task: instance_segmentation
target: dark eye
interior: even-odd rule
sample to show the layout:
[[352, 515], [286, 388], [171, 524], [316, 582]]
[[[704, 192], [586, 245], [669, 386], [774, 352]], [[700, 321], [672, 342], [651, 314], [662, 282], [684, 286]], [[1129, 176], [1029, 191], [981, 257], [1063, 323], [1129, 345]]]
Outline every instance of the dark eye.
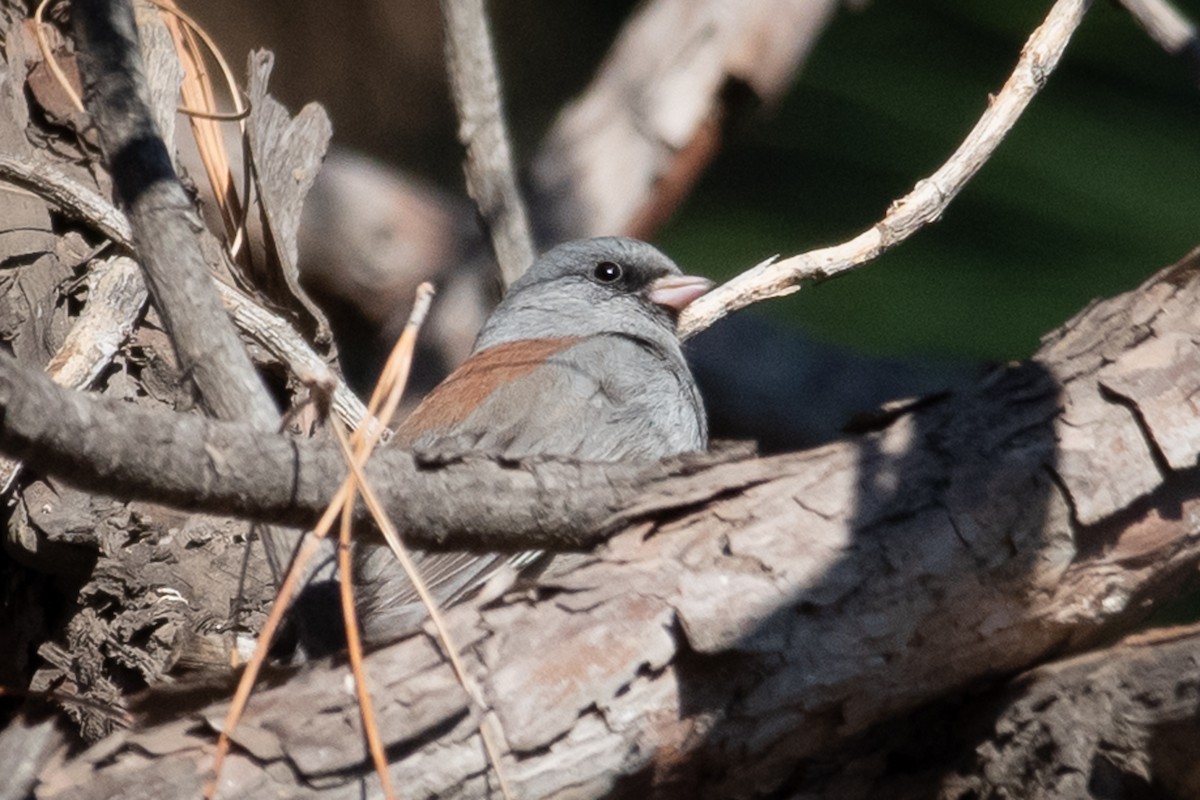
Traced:
[[620, 265], [616, 263], [607, 261], [597, 263], [593, 271], [594, 278], [603, 283], [611, 283], [621, 278], [623, 271]]

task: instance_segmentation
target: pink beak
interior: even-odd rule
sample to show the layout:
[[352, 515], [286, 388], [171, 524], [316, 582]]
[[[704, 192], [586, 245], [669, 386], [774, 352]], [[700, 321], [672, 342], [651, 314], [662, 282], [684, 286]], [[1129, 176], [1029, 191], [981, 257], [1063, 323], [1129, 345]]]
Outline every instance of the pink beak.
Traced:
[[689, 304], [712, 288], [713, 282], [707, 278], [686, 275], [676, 276], [672, 275], [657, 279], [649, 286], [648, 298], [651, 302], [670, 309], [677, 313], [682, 312]]

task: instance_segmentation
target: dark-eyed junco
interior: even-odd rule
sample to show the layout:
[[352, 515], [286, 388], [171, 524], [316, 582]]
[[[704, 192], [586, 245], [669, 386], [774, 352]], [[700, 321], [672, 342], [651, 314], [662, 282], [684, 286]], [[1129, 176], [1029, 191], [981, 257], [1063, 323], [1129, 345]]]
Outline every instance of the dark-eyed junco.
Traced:
[[[431, 453], [483, 452], [517, 458], [539, 454], [567, 456], [584, 460], [652, 460], [707, 447], [707, 425], [699, 393], [681, 352], [675, 326], [678, 313], [712, 286], [707, 279], [684, 275], [670, 259], [649, 244], [627, 238], [605, 237], [566, 243], [546, 252], [516, 281], [483, 326], [471, 356], [427, 396], [399, 428], [393, 444]], [[426, 615], [387, 548], [372, 545], [358, 548], [355, 579], [360, 588], [360, 617], [367, 639], [376, 641], [408, 631]], [[519, 569], [538, 561], [540, 552], [504, 556], [473, 553], [420, 554], [420, 569], [440, 603], [447, 605], [482, 584], [505, 560]]]

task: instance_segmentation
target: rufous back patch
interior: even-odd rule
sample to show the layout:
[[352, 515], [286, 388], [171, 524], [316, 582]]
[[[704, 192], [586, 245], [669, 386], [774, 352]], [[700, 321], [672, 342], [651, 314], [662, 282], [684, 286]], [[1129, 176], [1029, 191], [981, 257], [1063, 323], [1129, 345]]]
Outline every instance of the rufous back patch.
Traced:
[[401, 424], [393, 441], [401, 447], [406, 447], [428, 431], [448, 428], [463, 421], [498, 387], [520, 378], [538, 368], [550, 357], [576, 344], [583, 337], [563, 337], [517, 341], [497, 345], [472, 356], [435, 388]]

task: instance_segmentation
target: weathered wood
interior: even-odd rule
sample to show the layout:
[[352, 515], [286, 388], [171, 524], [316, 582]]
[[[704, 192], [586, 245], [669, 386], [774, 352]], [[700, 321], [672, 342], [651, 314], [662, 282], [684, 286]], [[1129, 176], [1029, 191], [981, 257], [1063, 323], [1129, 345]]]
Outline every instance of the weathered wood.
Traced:
[[[87, 275], [88, 299], [86, 307], [65, 337], [61, 347], [47, 363], [47, 372], [58, 384], [77, 389], [87, 389], [110, 364], [114, 355], [130, 334], [137, 319], [144, 309], [147, 295], [137, 264], [127, 257], [119, 256], [93, 264]], [[7, 492], [20, 469], [20, 463], [0, 458], [0, 493]]]
[[266, 234], [263, 238], [270, 257], [254, 276], [254, 285], [279, 308], [288, 308], [308, 340], [326, 347], [330, 346], [331, 334], [325, 317], [299, 285], [297, 240], [303, 202], [316, 177], [332, 136], [332, 125], [323, 107], [309, 102], [294, 118], [268, 91], [268, 83], [275, 59], [269, 51], [252, 52], [248, 58], [250, 114], [247, 129], [258, 192], [258, 204]]
[[587, 90], [562, 110], [540, 147], [531, 168], [531, 203], [544, 238], [551, 241], [620, 232], [647, 239], [669, 218], [718, 150], [725, 126], [755, 100], [771, 103], [784, 93], [839, 4], [834, 0], [780, 0], [734, 4], [711, 0], [656, 0], [643, 4], [627, 22]]
[[[1193, 468], [1174, 469], [1155, 463], [1142, 421], [1129, 409], [1158, 404], [1169, 374], [1184, 397], [1200, 389], [1200, 373], [1165, 362], [1166, 341], [1199, 336], [1200, 259], [1192, 258], [1127, 295], [1093, 306], [1051, 337], [1029, 364], [1000, 368], [973, 388], [892, 419], [875, 432], [813, 451], [713, 469], [635, 505], [630, 514], [661, 516], [618, 535], [593, 563], [541, 587], [538, 593], [453, 609], [449, 614], [507, 739], [506, 769], [520, 796], [749, 796], [772, 790], [867, 731], [927, 703], [1098, 643], [1194, 584], [1200, 557], [1200, 479]], [[369, 773], [355, 729], [356, 711], [338, 665], [322, 665], [255, 696], [244, 724], [243, 752], [222, 779], [225, 796], [350, 796]], [[398, 757], [392, 777], [419, 795], [480, 796], [481, 759], [470, 708], [423, 635], [377, 652], [367, 659], [385, 740]], [[200, 786], [212, 737], [181, 716], [117, 742], [104, 765], [71, 764], [73, 779], [39, 796], [65, 798], [101, 797], [120, 791], [187, 793]], [[759, 470], [758, 479], [721, 493], [720, 469]], [[1090, 421], [1095, 447], [1065, 449], [1081, 420]], [[1112, 492], [1119, 477], [1150, 488], [1139, 497]], [[171, 743], [148, 760], [143, 750], [150, 741]], [[1132, 373], [1118, 397], [1105, 385]], [[420, 712], [414, 711], [414, 685], [421, 686]], [[201, 713], [210, 722], [222, 713], [216, 706]]]
[[152, 117], [147, 99], [149, 92], [138, 48], [138, 36], [130, 0], [91, 0], [77, 4], [73, 14], [86, 102], [99, 128], [117, 191], [127, 210], [150, 293], [168, 329], [184, 374], [193, 381], [205, 405], [218, 418], [248, 420], [261, 429], [272, 429], [278, 417], [275, 408], [215, 293], [198, 239], [203, 227], [172, 166], [168, 152]]
[[1186, 798], [1200, 796], [1200, 777], [1194, 768], [1199, 751], [1195, 730], [1200, 718], [1200, 660], [1200, 630], [1195, 626], [1140, 634], [1112, 648], [1041, 667], [1016, 679], [987, 728], [987, 736], [974, 746], [969, 768], [945, 781], [941, 794], [944, 799], [1019, 797], [1031, 800], [1058, 800], [1062, 798], [1139, 797]]
[[[1051, 338], [1031, 364], [998, 370], [976, 387], [879, 418], [874, 431], [810, 453], [726, 465], [666, 481], [608, 524], [630, 524], [593, 563], [536, 591], [451, 614], [485, 687], [488, 708], [506, 728], [510, 765], [521, 795], [728, 796], [814, 792], [808, 773], [912, 709], [1102, 641], [1195, 582], [1200, 488], [1196, 473], [1195, 342], [1196, 266], [1194, 262], [1150, 282], [1139, 293], [1096, 306]], [[68, 636], [97, 658], [83, 661], [50, 645], [41, 651], [62, 676], [118, 698], [120, 673], [162, 677], [181, 631], [194, 620], [194, 599], [227, 595], [240, 542], [196, 517], [83, 497], [57, 484], [34, 485], [22, 498], [22, 514], [58, 541], [78, 536], [102, 556]], [[227, 796], [362, 796], [367, 767], [344, 674], [325, 664], [278, 681], [258, 697], [237, 737], [245, 750], [226, 773]], [[397, 776], [410, 793], [482, 797], [488, 780], [475, 733], [476, 716], [428, 640], [417, 636], [372, 656], [375, 695], [390, 699], [381, 717]], [[82, 755], [63, 752], [37, 779], [39, 796], [177, 796], [197, 792], [221, 706], [196, 709], [175, 693], [134, 733], [118, 734]], [[536, 467], [480, 463], [422, 467], [431, 476], [460, 475], [423, 513], [433, 520], [486, 512], [532, 517], [554, 534], [540, 505], [557, 495], [617, 503], [609, 475], [559, 464], [543, 486]], [[1010, 737], [1011, 726], [1037, 720], [1047, 696], [1067, 697], [1092, 721], [1104, 707], [1064, 680], [1005, 716], [996, 727], [997, 753], [980, 753], [985, 781], [964, 790], [1007, 792], [1023, 768], [1064, 788], [1089, 755], [1084, 745], [1049, 766], [1028, 757], [1037, 737]], [[1137, 708], [1136, 683], [1161, 698], [1167, 726], [1189, 724], [1187, 655], [1159, 650], [1105, 686]], [[203, 463], [194, 473], [236, 483], [264, 478], [222, 458], [233, 451], [233, 428], [217, 429], [190, 458]], [[95, 472], [101, 438], [151, 437], [115, 414], [79, 428], [84, 448], [71, 467]], [[1153, 746], [1107, 763], [1138, 777], [1163, 757]], [[139, 383], [117, 374], [109, 388], [115, 398], [162, 390], [156, 376]], [[335, 481], [337, 460], [312, 460], [309, 479]], [[1068, 743], [1074, 721], [1065, 714], [1047, 739]], [[171, 441], [180, 419], [159, 415], [156, 431]], [[214, 627], [229, 624], [225, 608], [204, 607]], [[499, 494], [504, 469], [526, 490]], [[1158, 675], [1182, 674], [1173, 701]], [[9, 373], [12, 397], [29, 392], [19, 373]], [[295, 491], [294, 475], [257, 481]], [[470, 486], [498, 492], [462, 503]], [[210, 582], [223, 584], [214, 596], [191, 590]], [[282, 439], [243, 437], [270, 450]], [[157, 470], [178, 475], [161, 450]], [[138, 332], [138, 345], [155, 340], [153, 328]], [[1087, 733], [1097, 753], [1110, 741]], [[1161, 747], [1180, 742], [1169, 726]], [[69, 400], [84, 417], [96, 408]]]

